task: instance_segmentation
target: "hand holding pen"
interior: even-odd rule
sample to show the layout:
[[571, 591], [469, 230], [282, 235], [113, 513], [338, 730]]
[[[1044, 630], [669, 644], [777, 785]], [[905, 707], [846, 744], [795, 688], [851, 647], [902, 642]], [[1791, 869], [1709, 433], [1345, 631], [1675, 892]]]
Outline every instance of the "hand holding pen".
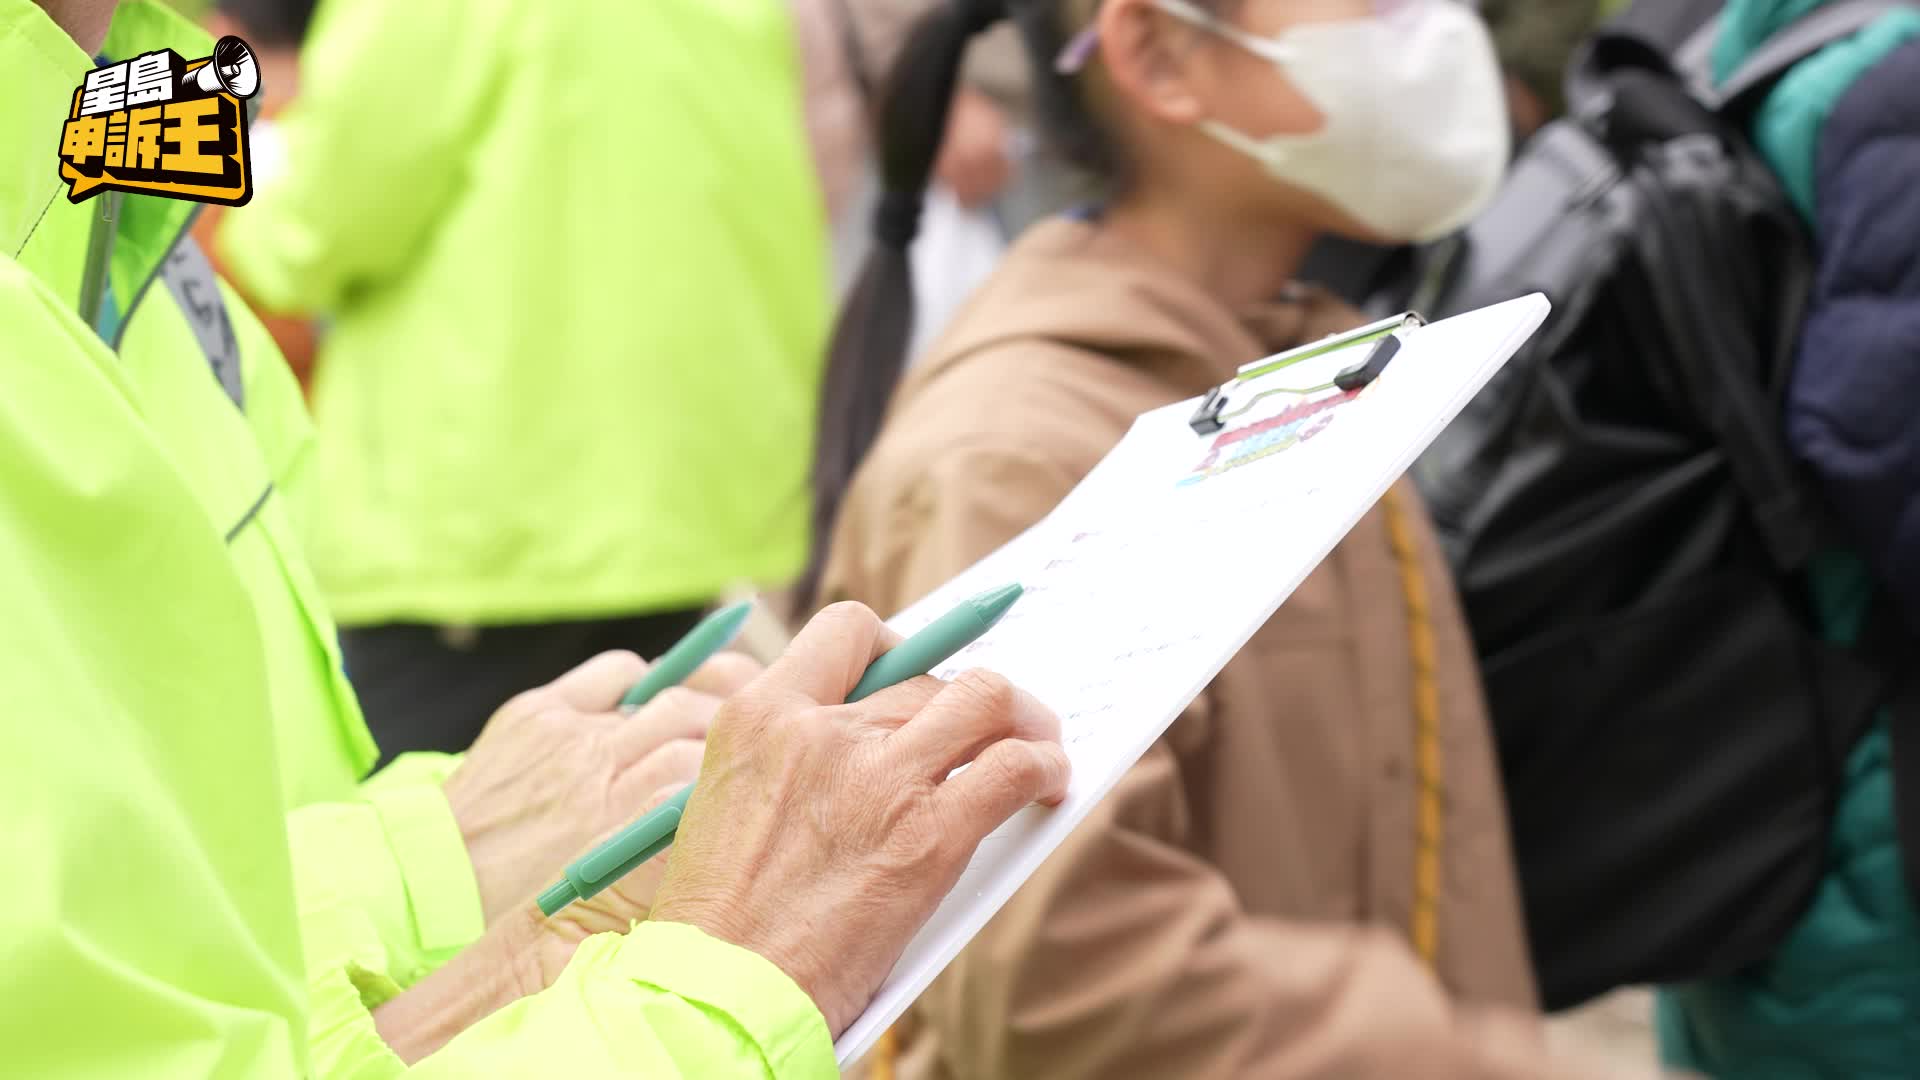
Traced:
[[674, 675], [675, 690], [656, 699], [636, 716], [617, 704], [633, 685], [655, 670], [629, 651], [599, 654], [547, 685], [518, 694], [499, 709], [442, 788], [473, 867], [484, 920], [489, 925], [547, 884], [558, 860], [581, 851], [672, 794], [698, 773], [707, 729], [722, 700], [761, 673], [760, 665], [740, 654], [722, 653]]
[[862, 605], [843, 603], [820, 612], [769, 671], [727, 702], [714, 722], [699, 783], [688, 805], [651, 918], [693, 925], [773, 961], [814, 999], [836, 1037], [859, 1016], [920, 926], [950, 891], [981, 840], [1022, 807], [1064, 799], [1069, 771], [1056, 716], [1038, 701], [991, 672], [966, 672], [950, 682], [918, 675], [847, 705], [854, 673], [908, 648], [892, 634]]
[[[558, 905], [551, 916], [526, 903], [420, 985], [376, 1010], [376, 1026], [405, 1061], [430, 1053], [452, 1033], [511, 999], [551, 986], [589, 935], [625, 931], [636, 918], [687, 924], [780, 966], [819, 1006], [836, 1038], [859, 1015], [921, 925], [955, 884], [981, 840], [1022, 807], [1064, 799], [1069, 768], [1054, 714], [999, 676], [971, 671], [950, 682], [920, 676], [981, 635], [1019, 594], [1012, 586], [965, 602], [903, 642], [861, 604], [838, 604], [816, 615], [778, 662], [728, 699], [712, 722], [706, 756], [656, 898], [646, 896], [645, 873], [589, 882], [594, 899]], [[628, 721], [644, 727], [663, 701], [657, 696]], [[619, 848], [632, 825], [594, 851]]]

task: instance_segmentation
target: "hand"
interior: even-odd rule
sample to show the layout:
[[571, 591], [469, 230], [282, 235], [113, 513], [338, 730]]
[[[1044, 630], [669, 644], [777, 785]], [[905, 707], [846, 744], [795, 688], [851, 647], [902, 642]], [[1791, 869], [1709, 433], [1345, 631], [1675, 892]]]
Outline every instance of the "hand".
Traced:
[[[374, 1011], [375, 1026], [392, 1050], [411, 1065], [502, 1006], [550, 986], [587, 935], [605, 930], [622, 932], [646, 915], [664, 868], [661, 857], [648, 861], [591, 900], [572, 904], [549, 920], [531, 900], [535, 891], [557, 879], [564, 863], [669, 798], [698, 773], [703, 733], [720, 700], [683, 686], [662, 693], [630, 717], [612, 711], [646, 666], [630, 653], [606, 653], [543, 688], [517, 696], [493, 717], [467, 761], [447, 784], [449, 800], [466, 829], [484, 899], [519, 894], [499, 919], [490, 907], [486, 933], [435, 972]], [[758, 666], [739, 656], [711, 662], [687, 681], [719, 689], [743, 680]], [[609, 824], [591, 833], [574, 814], [597, 817]]]
[[1007, 125], [1001, 108], [985, 95], [975, 90], [962, 88], [953, 101], [944, 142], [935, 167], [935, 174], [965, 208], [972, 209], [992, 200], [1004, 189], [1010, 178], [1011, 166], [1007, 152]]
[[[618, 713], [618, 701], [647, 668], [632, 652], [609, 652], [595, 657], [546, 686], [520, 694], [497, 711], [443, 789], [469, 850], [487, 924], [525, 903], [556, 878], [565, 863], [645, 811], [661, 789], [675, 790], [696, 775], [704, 748], [702, 740], [721, 698], [757, 675], [759, 666], [744, 656], [724, 653], [704, 666], [681, 687], [665, 691], [632, 717]], [[657, 878], [657, 872], [630, 885], [630, 903], [651, 899], [640, 888]]]
[[866, 607], [850, 603], [832, 605], [813, 618], [780, 660], [723, 706], [710, 731], [706, 759], [652, 911], [652, 919], [683, 922], [759, 954], [782, 968], [817, 1003], [836, 1039], [864, 1009], [913, 936], [954, 885], [981, 840], [1018, 810], [1036, 801], [1056, 805], [1066, 794], [1069, 768], [1054, 714], [998, 675], [970, 672], [949, 683], [923, 676], [850, 705], [840, 704], [871, 661], [898, 642]]

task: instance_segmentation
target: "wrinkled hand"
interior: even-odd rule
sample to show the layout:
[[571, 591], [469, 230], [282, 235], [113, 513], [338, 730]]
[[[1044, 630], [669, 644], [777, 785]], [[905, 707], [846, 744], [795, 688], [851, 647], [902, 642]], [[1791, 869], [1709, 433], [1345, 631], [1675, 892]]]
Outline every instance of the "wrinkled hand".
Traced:
[[965, 208], [975, 208], [997, 197], [1010, 181], [1012, 166], [1007, 150], [1008, 126], [1002, 109], [990, 98], [976, 90], [963, 87], [952, 102], [947, 131], [934, 173]]
[[957, 880], [981, 840], [1018, 810], [1034, 802], [1058, 803], [1066, 794], [1069, 768], [1054, 714], [997, 675], [970, 672], [949, 683], [925, 676], [851, 704], [840, 704], [870, 662], [898, 642], [867, 608], [852, 603], [829, 606], [810, 622], [779, 661], [723, 705], [709, 733], [707, 757], [653, 907], [651, 918], [685, 923], [764, 956], [784, 970], [818, 1004], [835, 1038], [860, 1015], [911, 939]]
[[[707, 728], [722, 698], [758, 674], [758, 665], [744, 656], [724, 653], [704, 666], [681, 687], [665, 691], [632, 717], [618, 713], [618, 701], [646, 670], [646, 664], [629, 651], [599, 654], [546, 686], [517, 695], [496, 712], [444, 789], [469, 851], [487, 923], [523, 905], [557, 877], [564, 864], [660, 801], [655, 795], [689, 782], [699, 769]], [[658, 869], [630, 884], [628, 903], [651, 899], [644, 889], [658, 878]]]

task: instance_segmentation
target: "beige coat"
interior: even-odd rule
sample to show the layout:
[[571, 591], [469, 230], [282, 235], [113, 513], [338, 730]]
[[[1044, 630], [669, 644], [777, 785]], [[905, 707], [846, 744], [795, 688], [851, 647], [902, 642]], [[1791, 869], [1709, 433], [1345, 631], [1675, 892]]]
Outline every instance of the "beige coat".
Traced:
[[[977, 1078], [1546, 1076], [1529, 1017], [1534, 999], [1487, 719], [1451, 582], [1413, 491], [1404, 484], [1368, 515], [925, 995], [898, 1031], [901, 1076]], [[1353, 312], [1317, 292], [1236, 317], [1190, 284], [1092, 226], [1057, 219], [1030, 230], [896, 395], [884, 434], [856, 478], [832, 541], [825, 595], [863, 600], [884, 613], [897, 610], [1039, 519], [1104, 455], [1139, 412], [1196, 394], [1258, 356], [1357, 323]], [[1461, 1002], [1515, 1007], [1496, 1035], [1455, 1008]]]

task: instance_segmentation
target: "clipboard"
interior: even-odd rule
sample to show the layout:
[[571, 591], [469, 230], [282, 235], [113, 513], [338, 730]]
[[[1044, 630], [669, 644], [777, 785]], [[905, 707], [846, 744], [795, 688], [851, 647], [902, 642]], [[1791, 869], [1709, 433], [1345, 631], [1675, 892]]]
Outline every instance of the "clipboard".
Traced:
[[[1389, 365], [1410, 332], [1428, 324], [1418, 312], [1409, 311], [1242, 366], [1234, 379], [1204, 394], [1188, 423], [1195, 433], [1202, 436], [1218, 433], [1232, 420], [1251, 411], [1262, 399], [1275, 394], [1305, 395], [1330, 390], [1355, 391], [1372, 383]], [[1303, 362], [1372, 343], [1363, 360], [1335, 374], [1329, 382], [1314, 386], [1281, 386], [1274, 377]]]
[[[889, 620], [891, 629], [908, 636], [970, 594], [1015, 580], [1027, 593], [1000, 624], [932, 674], [945, 678], [975, 666], [997, 670], [1057, 712], [1074, 772], [1066, 799], [1056, 808], [1028, 807], [982, 841], [958, 882], [915, 937], [865, 1012], [837, 1039], [835, 1056], [843, 1067], [861, 1058], [1136, 762], [1466, 404], [1541, 326], [1551, 306], [1538, 293], [1429, 324], [1410, 312], [1250, 364], [1212, 394], [1148, 411], [1047, 517]], [[1213, 394], [1225, 395], [1218, 432], [1198, 439], [1191, 420]], [[1195, 575], [1230, 566], [1231, 584], [1196, 588]]]

